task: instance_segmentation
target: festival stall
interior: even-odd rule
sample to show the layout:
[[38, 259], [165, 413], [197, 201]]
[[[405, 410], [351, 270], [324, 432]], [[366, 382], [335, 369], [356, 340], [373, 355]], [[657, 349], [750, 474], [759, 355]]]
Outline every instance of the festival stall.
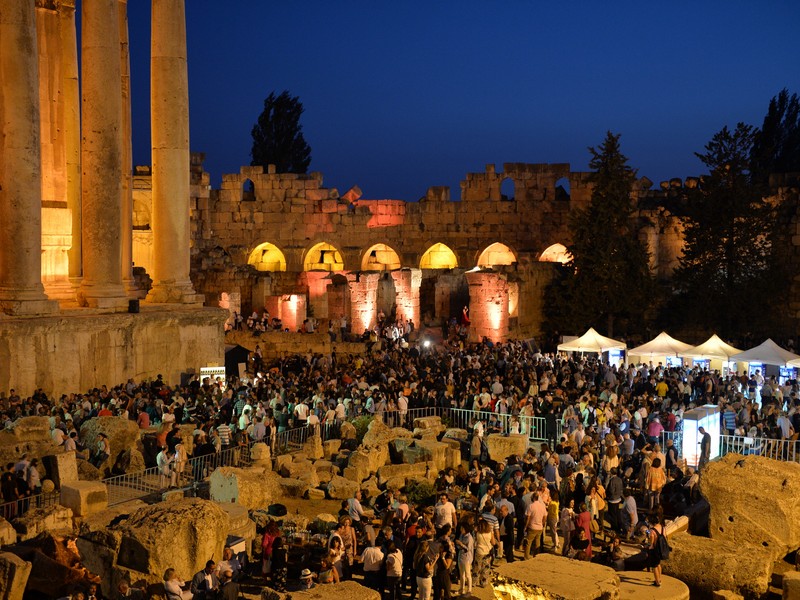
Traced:
[[765, 377], [776, 376], [782, 384], [786, 379], [794, 379], [796, 375], [796, 367], [800, 366], [800, 355], [795, 354], [779, 346], [771, 339], [767, 339], [760, 345], [730, 357], [738, 363], [747, 363], [747, 373], [751, 375], [759, 368]]
[[563, 343], [558, 346], [558, 351], [569, 352], [589, 352], [601, 354], [605, 352], [609, 352], [608, 363], [617, 363], [623, 356], [626, 349], [626, 343], [600, 335], [595, 329], [591, 328], [580, 337]]
[[741, 351], [725, 342], [715, 334], [702, 344], [678, 353], [679, 357], [692, 359], [694, 365], [714, 370], [718, 370], [724, 375], [730, 370], [732, 370], [733, 356], [742, 352]]
[[682, 366], [682, 360], [679, 356], [680, 353], [692, 348], [691, 344], [687, 344], [672, 337], [667, 333], [662, 331], [658, 336], [646, 343], [628, 350], [628, 357], [630, 362], [635, 364], [644, 362], [656, 364], [660, 363], [665, 367], [678, 367]]

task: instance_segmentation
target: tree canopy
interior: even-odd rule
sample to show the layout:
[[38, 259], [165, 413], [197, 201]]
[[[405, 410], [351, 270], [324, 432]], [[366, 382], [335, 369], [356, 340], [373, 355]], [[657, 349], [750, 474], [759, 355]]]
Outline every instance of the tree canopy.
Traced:
[[604, 329], [609, 336], [614, 334], [615, 322], [622, 320], [640, 327], [645, 312], [652, 302], [654, 284], [649, 269], [649, 255], [636, 230], [633, 215], [632, 190], [636, 177], [636, 171], [628, 165], [628, 159], [622, 154], [619, 141], [620, 136], [608, 132], [602, 144], [597, 148], [590, 148], [592, 195], [588, 206], [574, 212], [570, 222], [574, 240], [567, 248], [573, 259], [565, 267], [561, 278], [548, 291], [548, 310], [551, 323], [562, 329], [580, 333], [588, 326]]
[[750, 156], [751, 172], [755, 182], [763, 186], [767, 185], [770, 174], [800, 172], [800, 101], [796, 93], [789, 95], [788, 89], [783, 89], [778, 95], [772, 98], [760, 130], [755, 131]]
[[750, 157], [759, 132], [747, 124], [739, 123], [733, 131], [724, 126], [706, 145], [704, 152], [695, 154], [709, 170], [695, 188], [688, 191], [684, 224], [684, 248], [678, 269], [674, 272], [673, 283], [676, 295], [673, 307], [684, 323], [718, 331], [722, 335], [739, 335], [759, 329], [775, 298], [773, 270], [778, 266], [773, 258], [774, 207], [764, 199], [763, 189], [750, 170]]
[[300, 121], [304, 108], [298, 97], [292, 96], [286, 90], [276, 96], [273, 91], [264, 101], [264, 108], [251, 132], [253, 143], [251, 151], [251, 166], [263, 166], [266, 172], [268, 165], [274, 164], [278, 173], [307, 173], [311, 160], [311, 150], [304, 138]]

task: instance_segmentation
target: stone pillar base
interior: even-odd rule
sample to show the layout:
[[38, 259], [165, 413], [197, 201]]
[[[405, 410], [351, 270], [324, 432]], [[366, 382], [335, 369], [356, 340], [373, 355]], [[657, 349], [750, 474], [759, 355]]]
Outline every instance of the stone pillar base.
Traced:
[[11, 315], [22, 316], [49, 315], [58, 313], [59, 309], [58, 302], [47, 298], [43, 292], [33, 291], [23, 291], [7, 288], [0, 288], [0, 312]]
[[77, 295], [79, 304], [88, 307], [119, 312], [128, 310], [128, 299], [121, 285], [86, 285], [84, 282], [79, 289]]
[[145, 299], [145, 302], [154, 304], [171, 303], [194, 305], [202, 306], [204, 302], [204, 295], [196, 293], [190, 281], [184, 282], [167, 282], [154, 283]]

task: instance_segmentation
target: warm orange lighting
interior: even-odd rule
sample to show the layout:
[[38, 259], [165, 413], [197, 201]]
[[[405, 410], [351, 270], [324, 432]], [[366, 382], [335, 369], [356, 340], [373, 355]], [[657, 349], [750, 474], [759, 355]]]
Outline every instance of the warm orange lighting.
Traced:
[[395, 251], [387, 245], [382, 244], [376, 244], [369, 248], [365, 253], [362, 260], [361, 271], [390, 271], [398, 269], [401, 267], [400, 259]]
[[286, 261], [283, 253], [272, 243], [266, 242], [257, 246], [251, 253], [248, 259], [248, 264], [252, 265], [259, 271], [267, 272], [286, 271]]
[[456, 268], [458, 264], [457, 258], [451, 249], [443, 243], [436, 243], [429, 248], [423, 255], [420, 262], [420, 269], [449, 269]]
[[572, 256], [567, 250], [565, 246], [559, 243], [556, 243], [547, 248], [541, 255], [539, 259], [542, 262], [556, 262], [566, 264], [572, 260]]
[[326, 242], [320, 242], [311, 248], [307, 253], [304, 262], [304, 271], [311, 271], [318, 270], [331, 272], [336, 271], [340, 271], [344, 269], [344, 264], [340, 252], [333, 246]]
[[477, 265], [480, 267], [487, 267], [516, 264], [517, 260], [515, 255], [507, 245], [496, 242], [486, 248], [481, 254], [478, 259]]

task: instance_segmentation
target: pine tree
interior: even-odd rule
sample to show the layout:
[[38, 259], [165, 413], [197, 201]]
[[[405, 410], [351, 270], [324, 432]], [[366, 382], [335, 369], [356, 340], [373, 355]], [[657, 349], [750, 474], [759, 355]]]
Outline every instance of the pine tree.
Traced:
[[790, 96], [787, 88], [771, 99], [760, 131], [755, 131], [750, 158], [750, 167], [754, 182], [766, 188], [770, 174], [800, 172], [800, 100], [796, 93]]
[[615, 323], [622, 319], [638, 326], [652, 301], [654, 285], [649, 268], [649, 256], [646, 248], [637, 235], [633, 211], [632, 188], [636, 178], [636, 171], [628, 165], [628, 159], [621, 153], [619, 136], [608, 132], [604, 141], [597, 149], [590, 147], [593, 191], [590, 203], [586, 208], [575, 212], [571, 220], [573, 242], [568, 248], [573, 260], [566, 266], [566, 277], [554, 286], [561, 296], [559, 303], [562, 309], [559, 325], [561, 329], [579, 332], [589, 326], [606, 330], [607, 335], [613, 335]]
[[673, 283], [677, 297], [673, 307], [684, 323], [696, 325], [708, 330], [712, 329], [725, 336], [741, 335], [758, 329], [770, 312], [769, 306], [774, 297], [770, 291], [774, 282], [771, 277], [774, 228], [772, 224], [773, 207], [764, 200], [761, 186], [750, 175], [750, 155], [758, 132], [748, 125], [740, 122], [732, 132], [726, 126], [713, 136], [703, 152], [695, 154], [709, 170], [696, 188], [689, 190], [684, 221], [684, 248], [680, 264], [673, 277]]
[[300, 121], [304, 108], [298, 97], [292, 97], [287, 90], [276, 96], [273, 91], [264, 101], [264, 108], [251, 132], [253, 143], [251, 151], [252, 166], [262, 165], [266, 172], [268, 164], [274, 164], [278, 173], [306, 173], [311, 161], [311, 150], [304, 138]]

